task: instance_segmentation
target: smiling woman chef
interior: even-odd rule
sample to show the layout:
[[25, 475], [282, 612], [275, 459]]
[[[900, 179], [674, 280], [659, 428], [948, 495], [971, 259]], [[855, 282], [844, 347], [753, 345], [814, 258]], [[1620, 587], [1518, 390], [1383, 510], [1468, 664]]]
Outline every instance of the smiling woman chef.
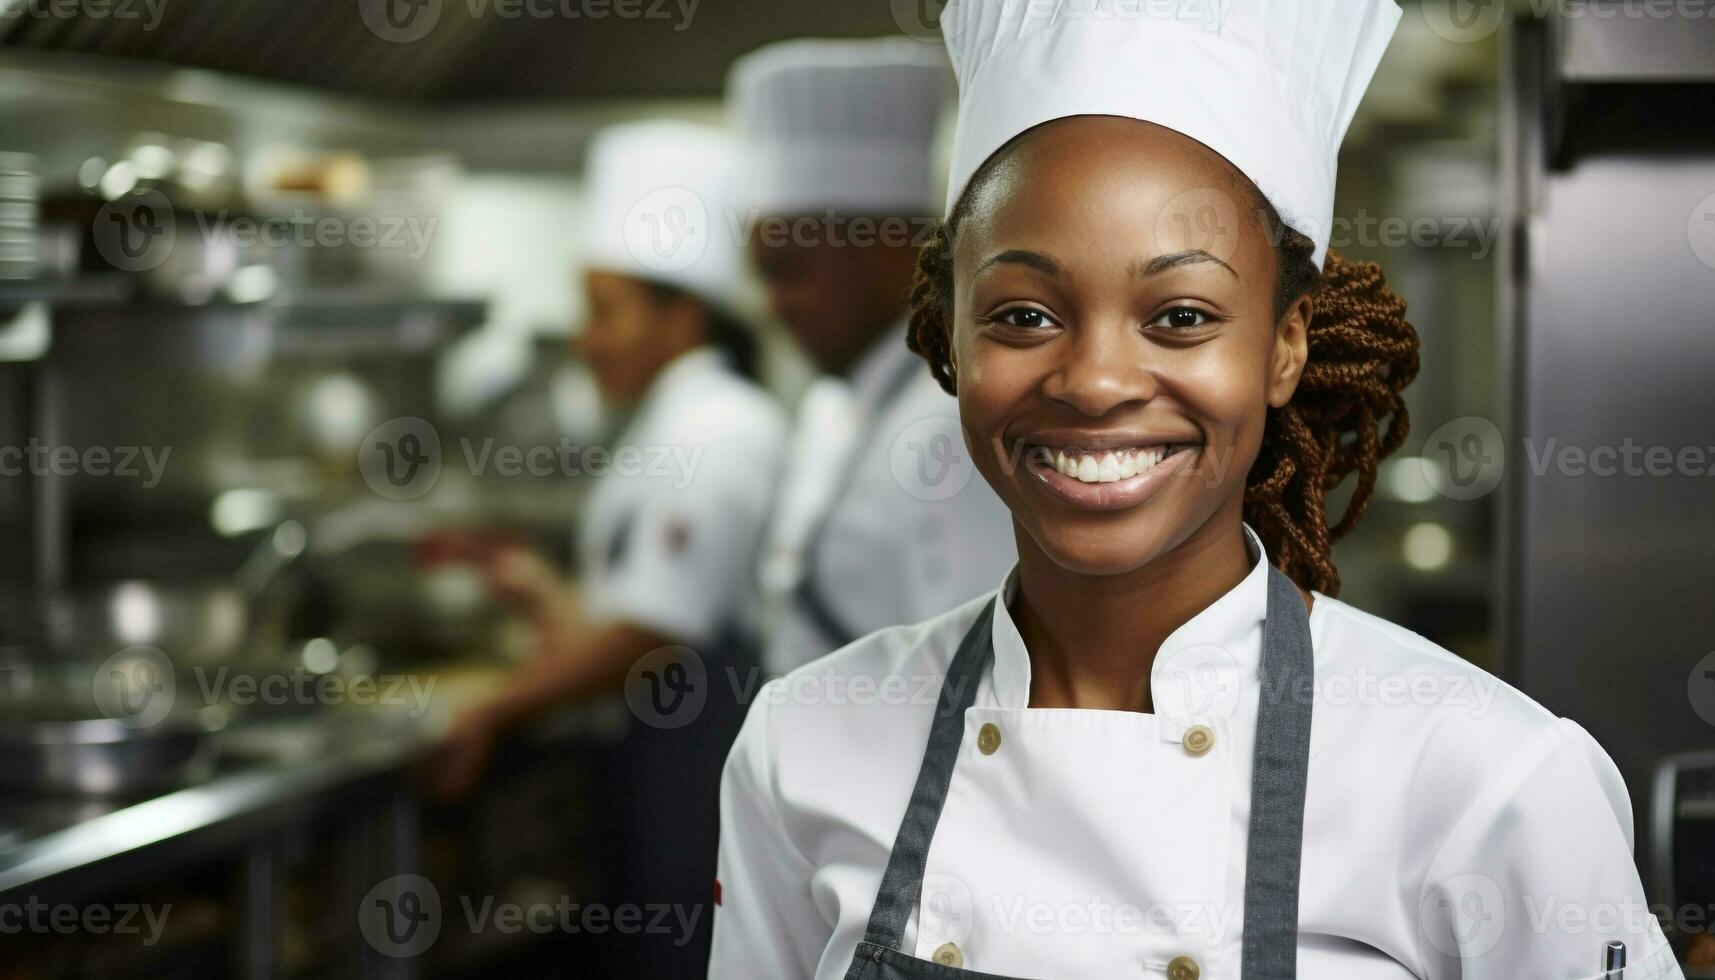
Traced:
[[[1597, 976], [1609, 941], [1627, 945], [1630, 979], [1679, 976], [1633, 867], [1629, 798], [1613, 764], [1584, 731], [1419, 636], [1339, 602], [1329, 543], [1351, 529], [1372, 491], [1378, 462], [1405, 437], [1402, 389], [1417, 371], [1417, 338], [1376, 267], [1327, 254], [1337, 148], [1401, 13], [1391, 0], [1241, 0], [1212, 4], [952, 0], [941, 19], [962, 91], [947, 221], [922, 254], [910, 342], [957, 398], [972, 454], [1014, 518], [1019, 560], [996, 592], [921, 624], [882, 630], [776, 682], [759, 695], [725, 768], [713, 978], [1089, 977], [1564, 980]], [[1327, 519], [1323, 493], [1352, 472], [1358, 487], [1343, 517]]]

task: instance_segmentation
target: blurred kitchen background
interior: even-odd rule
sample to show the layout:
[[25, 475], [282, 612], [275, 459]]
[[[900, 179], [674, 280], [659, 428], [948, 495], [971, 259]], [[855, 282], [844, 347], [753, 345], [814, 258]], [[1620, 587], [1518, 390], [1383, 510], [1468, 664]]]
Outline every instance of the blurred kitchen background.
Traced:
[[[601, 767], [582, 764], [614, 722], [597, 708], [567, 713], [507, 750], [500, 770], [475, 797], [449, 806], [425, 798], [419, 769], [459, 705], [488, 691], [525, 641], [460, 563], [436, 560], [445, 533], [530, 542], [566, 562], [583, 488], [577, 478], [479, 475], [448, 466], [432, 493], [390, 500], [364, 479], [357, 452], [374, 427], [400, 416], [427, 419], [447, 443], [597, 443], [611, 431], [566, 338], [577, 329], [583, 146], [597, 127], [641, 117], [720, 121], [722, 84], [732, 59], [758, 45], [793, 36], [915, 36], [934, 44], [934, 3], [647, 0], [629, 16], [567, 17], [560, 6], [425, 0], [0, 0], [0, 446], [39, 449], [48, 462], [0, 477], [0, 903], [172, 906], [158, 943], [95, 930], [25, 932], [0, 941], [0, 977], [242, 977], [471, 976], [552, 963], [562, 973], [603, 977], [599, 936], [445, 929], [428, 956], [394, 957], [366, 939], [355, 911], [379, 881], [427, 869], [449, 907], [458, 895], [573, 902], [600, 884], [604, 806]], [[1640, 864], [1653, 901], [1707, 909], [1715, 901], [1715, 19], [1596, 15], [1561, 4], [1406, 4], [1408, 11], [1343, 152], [1334, 248], [1382, 264], [1423, 340], [1423, 371], [1410, 390], [1411, 432], [1357, 532], [1336, 549], [1346, 600], [1424, 633], [1589, 728], [1620, 764], [1632, 789]], [[168, 651], [170, 664], [120, 662], [125, 671], [328, 679], [349, 697], [181, 697], [172, 715], [145, 729], [103, 724], [113, 658]], [[1594, 476], [1558, 456], [1567, 447], [1686, 447], [1708, 454], [1670, 474]], [[804, 362], [776, 329], [768, 337], [767, 380], [787, 402], [810, 377]], [[403, 685], [400, 697], [358, 697], [363, 677]], [[223, 231], [246, 222], [277, 234], [259, 243]], [[54, 470], [55, 448], [70, 447], [77, 464]]]

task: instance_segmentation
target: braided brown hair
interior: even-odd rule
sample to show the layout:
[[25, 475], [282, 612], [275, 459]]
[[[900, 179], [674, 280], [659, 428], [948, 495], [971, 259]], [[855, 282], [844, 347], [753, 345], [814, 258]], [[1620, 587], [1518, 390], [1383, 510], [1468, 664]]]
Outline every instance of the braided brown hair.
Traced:
[[[1325, 271], [1315, 268], [1313, 241], [1285, 224], [1274, 207], [1251, 185], [1257, 212], [1277, 253], [1276, 319], [1302, 295], [1311, 295], [1314, 310], [1307, 328], [1307, 360], [1295, 392], [1287, 405], [1269, 410], [1259, 454], [1246, 479], [1243, 513], [1283, 572], [1303, 587], [1336, 597], [1341, 583], [1331, 555], [1333, 542], [1353, 530], [1373, 494], [1380, 461], [1402, 445], [1410, 426], [1402, 392], [1419, 370], [1419, 338], [1405, 318], [1405, 303], [1386, 284], [1379, 266], [1328, 252]], [[928, 362], [931, 372], [947, 392], [956, 393], [956, 378], [950, 356], [953, 284], [953, 242], [975, 188], [1004, 152], [995, 154], [974, 176], [948, 219], [937, 227], [922, 249], [910, 296], [911, 314], [908, 345]], [[1326, 493], [1355, 471], [1358, 481], [1342, 515], [1331, 523], [1326, 510]]]

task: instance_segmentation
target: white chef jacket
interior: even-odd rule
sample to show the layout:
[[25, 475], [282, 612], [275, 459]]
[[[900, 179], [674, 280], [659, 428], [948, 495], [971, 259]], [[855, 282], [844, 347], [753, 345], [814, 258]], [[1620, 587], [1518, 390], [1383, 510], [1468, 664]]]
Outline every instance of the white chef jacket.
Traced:
[[823, 377], [813, 384], [801, 402], [779, 507], [771, 525], [762, 568], [762, 589], [771, 606], [763, 662], [772, 673], [783, 673], [829, 652], [841, 643], [831, 642], [791, 594], [804, 576], [811, 576], [831, 612], [856, 636], [891, 625], [921, 621], [986, 591], [1016, 556], [1011, 516], [974, 467], [960, 433], [957, 401], [940, 388], [923, 360], [907, 348], [904, 322], [877, 339], [844, 380]]
[[[1418, 635], [1317, 592], [1309, 616], [1316, 674], [1300, 881], [1298, 975], [1309, 980], [1567, 980], [1600, 976], [1602, 947], [1616, 937], [1629, 945], [1627, 980], [1682, 977], [1656, 921], [1648, 912], [1632, 853], [1632, 817], [1626, 789], [1610, 759], [1582, 728]], [[992, 622], [993, 663], [978, 687], [903, 949], [924, 960], [949, 941], [961, 949], [964, 969], [1018, 978], [1163, 977], [1175, 956], [1193, 957], [1203, 980], [1239, 980], [1252, 752], [1268, 569], [1258, 561], [1244, 580], [1169, 636], [1151, 668], [1154, 713], [1029, 707], [1030, 660], [1010, 613], [1017, 577], [1006, 576]], [[759, 693], [725, 767], [712, 980], [844, 976], [867, 921], [923, 756], [942, 676], [988, 595], [925, 622], [883, 630], [772, 682]], [[1194, 724], [1213, 730], [1213, 746], [1199, 756], [1186, 750], [1182, 735]], [[999, 749], [981, 753], [976, 734], [985, 723], [999, 726]]]
[[607, 471], [598, 476], [580, 520], [578, 546], [585, 603], [597, 619], [635, 622], [696, 648], [712, 644], [723, 627], [755, 627], [756, 601], [751, 577], [782, 465], [787, 432], [784, 412], [766, 392], [734, 372], [717, 349], [703, 346], [676, 357], [652, 381], [635, 414], [608, 449]]

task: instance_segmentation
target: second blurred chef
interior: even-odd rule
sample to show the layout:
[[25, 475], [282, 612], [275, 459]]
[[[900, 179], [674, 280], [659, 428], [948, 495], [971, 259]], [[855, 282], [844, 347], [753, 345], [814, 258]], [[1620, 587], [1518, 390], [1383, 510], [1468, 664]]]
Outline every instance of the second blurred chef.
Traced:
[[771, 671], [785, 672], [884, 626], [918, 621], [980, 593], [1015, 559], [1011, 517], [972, 467], [959, 427], [957, 407], [906, 344], [907, 296], [937, 194], [931, 179], [931, 147], [946, 95], [946, 65], [934, 48], [905, 38], [864, 41], [797, 40], [770, 45], [741, 58], [732, 73], [728, 91], [746, 147], [751, 258], [766, 287], [773, 310], [824, 375], [811, 385], [800, 404], [785, 482], [762, 562], [762, 585], [769, 617], [763, 662]]
[[[682, 123], [648, 122], [611, 127], [596, 136], [588, 160], [590, 256], [583, 274], [589, 313], [578, 343], [606, 400], [631, 414], [613, 449], [668, 450], [687, 465], [683, 473], [602, 476], [588, 499], [578, 530], [579, 596], [541, 558], [517, 550], [494, 559], [490, 579], [534, 621], [541, 649], [494, 698], [463, 714], [455, 724], [438, 778], [447, 795], [461, 794], [478, 778], [499, 735], [554, 705], [615, 691], [639, 667], [660, 678], [704, 677], [633, 706], [632, 730], [618, 754], [607, 805], [623, 808], [617, 893], [611, 899], [706, 909], [713, 872], [719, 766], [737, 725], [737, 695], [716, 679], [754, 662], [752, 574], [782, 460], [787, 425], [775, 400], [753, 381], [753, 337], [728, 311], [742, 279], [738, 243], [723, 223], [735, 158], [729, 138], [715, 129]], [[706, 959], [706, 914], [689, 943], [640, 942], [629, 965], [652, 977], [698, 976]]]

